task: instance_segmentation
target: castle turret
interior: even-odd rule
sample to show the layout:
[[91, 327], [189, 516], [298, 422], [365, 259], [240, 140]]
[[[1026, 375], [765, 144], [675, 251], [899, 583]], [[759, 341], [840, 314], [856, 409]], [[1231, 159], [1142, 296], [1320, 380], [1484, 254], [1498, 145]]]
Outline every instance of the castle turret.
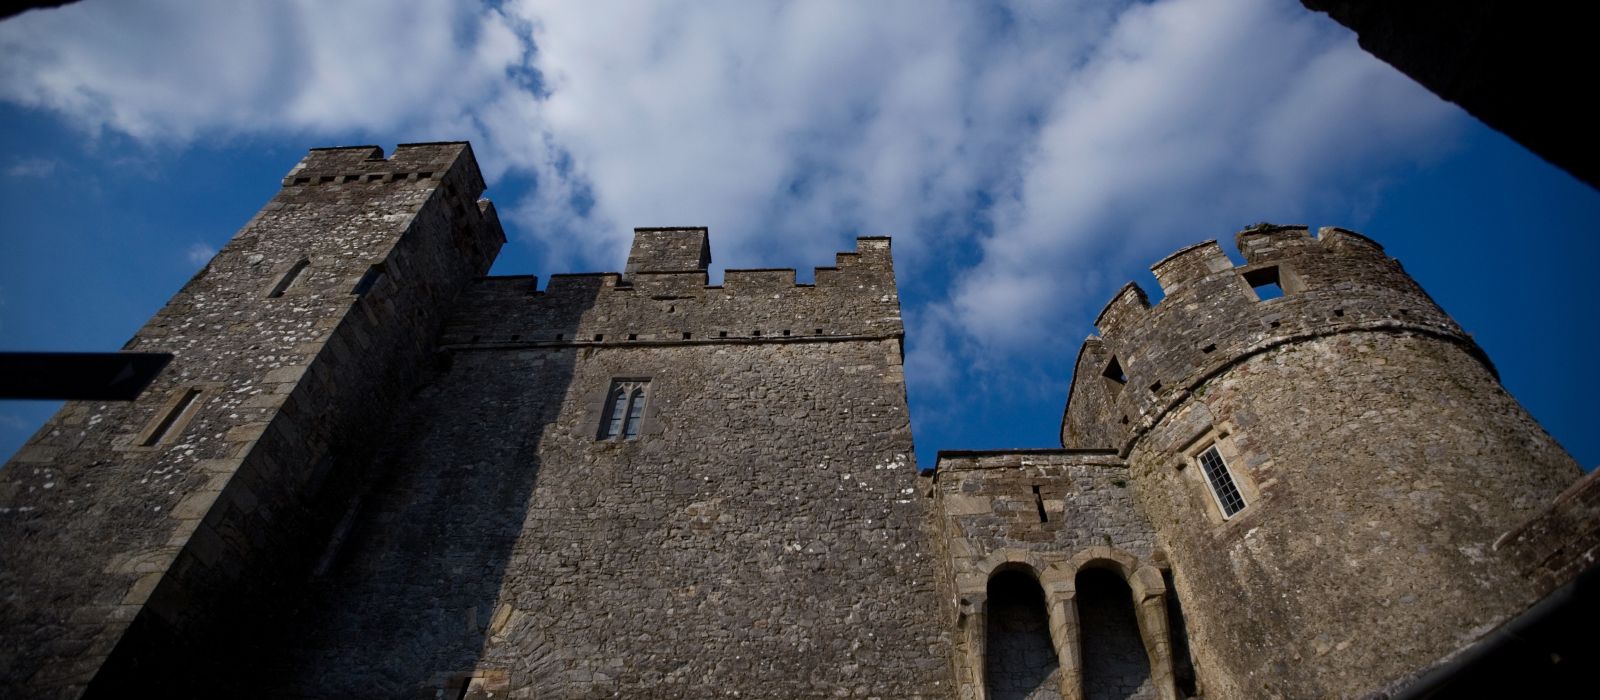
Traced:
[[313, 150], [285, 177], [281, 190], [125, 347], [176, 356], [143, 395], [128, 403], [69, 401], [0, 472], [0, 622], [8, 647], [0, 678], [10, 695], [37, 697], [180, 695], [216, 669], [216, 660], [259, 644], [257, 624], [281, 605], [277, 592], [300, 581], [313, 566], [351, 495], [365, 478], [374, 435], [426, 364], [445, 311], [467, 282], [486, 272], [504, 239], [492, 205], [477, 199], [485, 186], [466, 143], [403, 144], [388, 158], [375, 146]]
[[1531, 593], [1495, 546], [1497, 539], [1532, 516], [1578, 475], [1577, 465], [1501, 386], [1493, 367], [1472, 339], [1373, 240], [1343, 229], [1325, 228], [1313, 239], [1303, 227], [1260, 226], [1240, 232], [1236, 241], [1247, 263], [1235, 268], [1213, 240], [1183, 249], [1152, 266], [1165, 295], [1155, 306], [1131, 283], [1108, 304], [1080, 353], [1061, 435], [1064, 447], [1111, 447], [1126, 457], [1137, 503], [1155, 529], [1182, 601], [1201, 685], [1209, 697], [1342, 695], [1396, 685], [1531, 604]]

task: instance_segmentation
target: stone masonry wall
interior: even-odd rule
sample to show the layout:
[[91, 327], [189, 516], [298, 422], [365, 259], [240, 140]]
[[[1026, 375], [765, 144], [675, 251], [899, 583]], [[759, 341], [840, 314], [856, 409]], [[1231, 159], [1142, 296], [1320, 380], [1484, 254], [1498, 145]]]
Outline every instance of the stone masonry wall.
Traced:
[[[443, 335], [449, 355], [388, 430], [378, 470], [388, 476], [363, 496], [345, 540], [281, 632], [286, 652], [257, 662], [263, 695], [433, 697], [442, 692], [495, 697], [949, 697], [948, 635], [940, 609], [925, 498], [918, 491], [902, 372], [898, 309], [886, 240], [867, 240], [859, 253], [842, 256], [838, 277], [854, 283], [742, 292], [733, 272], [724, 288], [690, 287], [670, 300], [652, 299], [613, 275], [557, 277], [545, 294], [533, 294], [531, 280], [488, 278], [477, 284]], [[617, 378], [649, 381], [649, 410], [636, 440], [597, 441], [604, 394]], [[782, 336], [784, 325], [832, 306], [842, 335]], [[701, 337], [714, 328], [773, 329], [759, 337]], [[688, 341], [674, 319], [699, 319]]]
[[[1514, 564], [1492, 549], [1496, 538], [1539, 510], [1578, 474], [1575, 464], [1499, 385], [1482, 363], [1457, 344], [1403, 332], [1352, 332], [1284, 346], [1251, 357], [1205, 384], [1136, 444], [1129, 458], [1135, 492], [1171, 559], [1202, 690], [1208, 696], [1351, 696], [1373, 691], [1469, 642], [1533, 602], [1533, 593]], [[1193, 452], [1217, 444], [1246, 497], [1247, 508], [1224, 522], [1193, 460]]]
[[1531, 588], [1530, 594], [1542, 596], [1571, 581], [1580, 574], [1600, 564], [1600, 477], [1598, 471], [1588, 474], [1570, 486], [1541, 512], [1497, 539], [1493, 548], [1511, 560]]
[[[314, 150], [285, 180], [285, 188], [125, 346], [177, 355], [141, 398], [131, 403], [69, 402], [0, 473], [0, 583], [8, 592], [0, 611], [6, 644], [0, 674], [11, 691], [37, 697], [126, 694], [146, 685], [177, 690], [210, 672], [212, 656], [236, 653], [249, 637], [243, 611], [259, 609], [296, 576], [309, 548], [317, 547], [324, 503], [336, 499], [352, 459], [367, 447], [366, 433], [429, 349], [427, 341], [457, 289], [485, 269], [503, 239], [490, 207], [473, 202], [483, 184], [465, 144], [404, 145], [388, 160], [375, 148]], [[159, 440], [158, 421], [192, 389], [200, 393]], [[360, 295], [352, 292], [373, 264], [388, 271]], [[288, 271], [297, 270], [292, 284], [279, 285]]]

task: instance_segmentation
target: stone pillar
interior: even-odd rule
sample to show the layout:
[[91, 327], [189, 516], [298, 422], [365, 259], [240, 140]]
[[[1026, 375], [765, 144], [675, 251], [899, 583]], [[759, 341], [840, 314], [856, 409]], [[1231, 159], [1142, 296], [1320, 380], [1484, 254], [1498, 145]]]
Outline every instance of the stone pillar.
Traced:
[[1080, 642], [1081, 629], [1077, 611], [1075, 591], [1071, 586], [1047, 591], [1047, 605], [1051, 638], [1058, 657], [1060, 672], [1060, 693], [1062, 700], [1081, 700], [1083, 696], [1082, 646]]
[[973, 700], [987, 700], [986, 655], [987, 629], [986, 600], [980, 598], [971, 601], [971, 612], [965, 615], [965, 627], [968, 669], [973, 692], [968, 696]]
[[1148, 656], [1152, 684], [1163, 700], [1177, 700], [1170, 629], [1167, 614], [1165, 582], [1159, 571], [1151, 566], [1141, 566], [1130, 578], [1134, 607], [1142, 641]]

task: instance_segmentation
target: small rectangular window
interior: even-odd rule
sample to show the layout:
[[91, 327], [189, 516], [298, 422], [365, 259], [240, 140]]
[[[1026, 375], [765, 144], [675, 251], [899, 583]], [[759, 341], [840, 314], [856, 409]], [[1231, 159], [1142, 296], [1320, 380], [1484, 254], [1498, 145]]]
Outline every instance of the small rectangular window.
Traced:
[[1244, 273], [1244, 278], [1254, 291], [1259, 301], [1267, 301], [1285, 296], [1285, 289], [1277, 265], [1254, 270]]
[[1201, 453], [1197, 458], [1212, 493], [1222, 511], [1225, 518], [1230, 517], [1242, 510], [1246, 505], [1242, 495], [1229, 469], [1215, 444]]

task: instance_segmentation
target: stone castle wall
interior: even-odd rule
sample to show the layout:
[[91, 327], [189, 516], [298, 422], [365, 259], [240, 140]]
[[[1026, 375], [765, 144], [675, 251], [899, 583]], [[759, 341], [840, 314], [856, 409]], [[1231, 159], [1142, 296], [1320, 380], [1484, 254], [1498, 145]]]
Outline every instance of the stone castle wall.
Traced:
[[491, 206], [474, 201], [483, 186], [466, 143], [402, 145], [389, 160], [375, 148], [313, 150], [286, 180], [284, 189], [126, 345], [133, 350], [174, 353], [175, 359], [136, 402], [69, 402], [0, 473], [5, 508], [0, 511], [0, 583], [8, 592], [0, 611], [8, 648], [0, 673], [10, 690], [38, 697], [128, 693], [154, 686], [168, 691], [204, 681], [214, 655], [250, 633], [252, 616], [303, 573], [329, 525], [322, 513], [343, 498], [371, 442], [364, 435], [383, 419], [382, 406], [402, 395], [456, 291], [486, 268], [503, 239]]
[[[384, 433], [377, 480], [350, 512], [348, 533], [278, 635], [283, 651], [250, 662], [265, 693], [307, 696], [468, 692], [471, 697], [708, 697], [738, 690], [741, 697], [946, 697], [951, 686], [925, 497], [919, 494], [901, 364], [901, 326], [887, 239], [864, 239], [813, 286], [794, 286], [792, 272], [728, 273], [724, 286], [707, 287], [702, 269], [664, 275], [700, 278], [662, 299], [648, 291], [657, 278], [648, 250], [635, 249], [633, 274], [556, 276], [542, 294], [529, 278], [481, 278], [445, 325], [432, 374]], [[597, 440], [608, 388], [619, 378], [649, 381], [649, 408], [635, 440]]]

